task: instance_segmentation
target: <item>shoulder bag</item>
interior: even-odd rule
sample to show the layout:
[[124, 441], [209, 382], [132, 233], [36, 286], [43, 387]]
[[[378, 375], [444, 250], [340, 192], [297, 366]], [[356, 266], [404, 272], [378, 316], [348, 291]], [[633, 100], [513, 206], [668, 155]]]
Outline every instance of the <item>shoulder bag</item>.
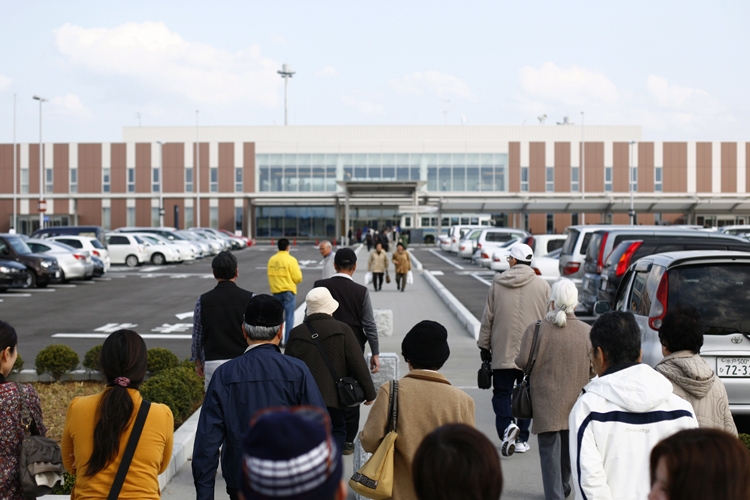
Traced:
[[19, 480], [25, 496], [32, 498], [49, 494], [54, 486], [62, 481], [64, 469], [60, 445], [53, 439], [39, 435], [38, 427], [34, 418], [26, 403], [22, 386], [16, 382], [16, 386], [21, 404], [21, 416], [20, 421], [24, 429], [24, 433], [18, 465]]
[[364, 497], [378, 500], [390, 498], [393, 496], [395, 442], [397, 437], [398, 403], [398, 381], [390, 380], [389, 411], [390, 417], [386, 435], [376, 451], [358, 471], [354, 473], [349, 481], [349, 486], [358, 494]]
[[130, 464], [132, 460], [150, 408], [150, 402], [144, 399], [141, 404], [122, 459], [109, 493], [107, 500], [117, 500], [127, 474]]
[[515, 418], [524, 419], [531, 419], [533, 414], [530, 392], [530, 376], [536, 361], [538, 350], [538, 337], [541, 320], [538, 320], [536, 324], [532, 344], [530, 355], [526, 368], [522, 382], [513, 389], [511, 400], [512, 413]]
[[339, 378], [327, 354], [320, 343], [319, 336], [312, 327], [308, 320], [305, 323], [320, 353], [329, 369], [335, 382], [340, 403], [347, 407], [354, 407], [359, 405], [366, 400], [364, 391], [358, 382], [354, 377], [348, 377]]

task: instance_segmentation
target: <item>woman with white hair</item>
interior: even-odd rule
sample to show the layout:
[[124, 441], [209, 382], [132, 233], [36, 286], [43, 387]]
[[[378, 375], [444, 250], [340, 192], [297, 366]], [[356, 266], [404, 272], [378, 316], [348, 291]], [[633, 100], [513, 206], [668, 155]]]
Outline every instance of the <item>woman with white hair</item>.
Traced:
[[[533, 410], [532, 434], [537, 435], [545, 496], [546, 500], [557, 499], [562, 500], [570, 494], [571, 465], [569, 455], [568, 416], [582, 389], [593, 375], [589, 357], [590, 345], [589, 334], [590, 326], [576, 318], [574, 312], [578, 302], [578, 292], [573, 282], [567, 279], [561, 279], [552, 286], [547, 315], [539, 324], [536, 343], [536, 359], [530, 378], [530, 390]], [[532, 348], [536, 329], [536, 322], [528, 326], [523, 336], [519, 354], [514, 363], [524, 371], [533, 358]]]

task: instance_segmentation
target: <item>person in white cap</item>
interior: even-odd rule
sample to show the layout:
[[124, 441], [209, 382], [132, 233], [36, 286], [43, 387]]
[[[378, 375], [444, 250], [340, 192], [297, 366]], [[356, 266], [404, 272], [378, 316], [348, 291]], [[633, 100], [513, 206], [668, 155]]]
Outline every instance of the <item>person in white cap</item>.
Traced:
[[503, 456], [511, 456], [514, 452], [522, 453], [529, 450], [528, 440], [530, 420], [519, 420], [516, 424], [511, 411], [511, 395], [514, 384], [522, 379], [523, 373], [514, 362], [520, 351], [521, 340], [525, 331], [530, 324], [545, 317], [550, 291], [550, 287], [545, 280], [535, 274], [530, 265], [533, 255], [532, 249], [527, 244], [517, 243], [511, 247], [507, 258], [510, 266], [509, 270], [495, 275], [489, 291], [482, 318], [478, 343], [482, 360], [491, 360], [493, 373], [493, 394], [492, 403], [496, 418], [496, 429], [502, 442], [500, 451]]
[[333, 318], [332, 314], [338, 309], [339, 305], [326, 287], [315, 287], [306, 295], [307, 316], [305, 322], [291, 330], [285, 354], [300, 359], [307, 365], [317, 384], [329, 413], [332, 425], [332, 435], [340, 453], [344, 450], [346, 434], [346, 406], [339, 401], [336, 383], [329, 367], [321, 352], [321, 348], [328, 358], [339, 379], [348, 376], [354, 377], [365, 392], [365, 404], [369, 404], [376, 399], [376, 392], [365, 360], [355, 334], [347, 324]]

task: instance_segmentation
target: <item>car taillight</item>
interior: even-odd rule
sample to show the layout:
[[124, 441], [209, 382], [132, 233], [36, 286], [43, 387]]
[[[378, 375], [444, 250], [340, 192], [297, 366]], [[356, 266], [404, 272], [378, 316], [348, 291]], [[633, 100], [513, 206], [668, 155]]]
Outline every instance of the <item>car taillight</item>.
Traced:
[[477, 249], [481, 249], [482, 248], [482, 244], [481, 243], [477, 243]]
[[642, 246], [643, 242], [639, 241], [631, 244], [621, 257], [617, 265], [616, 270], [615, 276], [620, 277], [624, 275], [628, 268], [630, 264], [631, 259], [634, 253]]
[[93, 254], [98, 257], [102, 256], [101, 255], [99, 251], [97, 250], [93, 250]]
[[78, 253], [73, 253], [73, 255], [77, 260], [81, 260], [85, 261], [86, 260], [86, 256], [84, 254]]
[[492, 260], [495, 262], [499, 262], [502, 260], [499, 257], [495, 256], [493, 256]]
[[651, 307], [649, 319], [649, 326], [654, 330], [659, 330], [667, 311], [668, 285], [668, 274], [665, 272], [662, 277], [657, 289], [655, 300]]
[[491, 257], [486, 253], [482, 253], [482, 258], [484, 259], [488, 259]]
[[534, 247], [534, 237], [532, 236], [528, 236], [530, 237], [525, 238], [524, 243], [525, 244], [532, 248], [533, 251]]
[[542, 275], [541, 271], [537, 268], [536, 267], [532, 267], [533, 270], [537, 276], [541, 276]]
[[600, 275], [603, 269], [604, 257], [604, 253], [609, 233], [604, 233], [601, 241], [599, 250], [597, 263], [596, 268], [596, 273]]
[[581, 264], [577, 262], [568, 262], [563, 266], [562, 271], [563, 275], [570, 275], [574, 274], [578, 272]]

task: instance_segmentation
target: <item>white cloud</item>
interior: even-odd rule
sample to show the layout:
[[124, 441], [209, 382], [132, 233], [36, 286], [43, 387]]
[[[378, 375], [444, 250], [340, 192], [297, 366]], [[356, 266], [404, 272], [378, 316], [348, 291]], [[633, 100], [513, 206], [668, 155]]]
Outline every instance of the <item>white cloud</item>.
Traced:
[[277, 105], [277, 91], [281, 84], [276, 71], [281, 64], [261, 55], [261, 47], [254, 45], [239, 52], [228, 52], [203, 43], [186, 41], [160, 21], [159, 22], [129, 23], [110, 29], [102, 28], [89, 29], [67, 24], [55, 31], [58, 49], [72, 63], [99, 74], [130, 78], [146, 87], [180, 95], [200, 104], [229, 104], [241, 101], [270, 106]]
[[399, 79], [393, 79], [389, 82], [392, 88], [401, 94], [414, 95], [421, 95], [427, 93], [443, 97], [457, 96], [472, 101], [477, 100], [466, 82], [455, 76], [434, 71], [428, 71], [423, 73], [417, 72], [405, 76]]
[[316, 72], [316, 76], [323, 77], [337, 77], [339, 74], [337, 70], [334, 67], [330, 66], [326, 66], [326, 67]]
[[342, 97], [342, 102], [347, 105], [355, 109], [364, 114], [375, 115], [383, 114], [384, 112], [383, 106], [381, 104], [375, 103], [369, 100], [364, 100], [349, 96]]
[[0, 91], [3, 91], [10, 87], [12, 81], [10, 78], [3, 75], [0, 75]]
[[599, 103], [616, 103], [620, 97], [617, 87], [604, 75], [581, 67], [573, 66], [562, 68], [551, 62], [546, 62], [538, 68], [527, 66], [521, 69], [520, 80], [520, 86], [525, 95], [533, 98], [545, 100], [553, 100], [563, 104], [580, 106], [593, 100]]
[[78, 96], [71, 94], [66, 94], [65, 96], [52, 98], [51, 103], [54, 107], [55, 111], [62, 114], [84, 119], [89, 119], [93, 117], [93, 113], [82, 103]]

